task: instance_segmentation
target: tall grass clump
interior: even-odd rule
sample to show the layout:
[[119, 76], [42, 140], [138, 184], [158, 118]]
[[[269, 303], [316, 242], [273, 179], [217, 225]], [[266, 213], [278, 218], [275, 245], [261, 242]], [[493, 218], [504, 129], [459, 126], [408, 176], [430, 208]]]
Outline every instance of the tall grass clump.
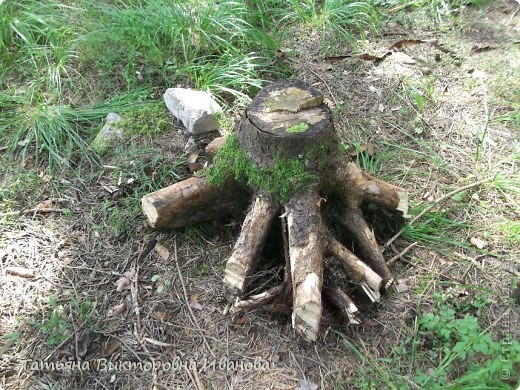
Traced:
[[[263, 80], [260, 70], [269, 68], [276, 45], [274, 40], [257, 26], [254, 12], [245, 1], [193, 0], [182, 1], [170, 0], [145, 0], [137, 2], [119, 2], [112, 4], [84, 2], [92, 18], [95, 14], [101, 28], [93, 29], [82, 39], [83, 59], [87, 61], [98, 60], [104, 70], [123, 70], [128, 89], [140, 82], [139, 77], [166, 85], [181, 83], [191, 86], [212, 88], [212, 92], [230, 92], [235, 96], [241, 95], [242, 87], [260, 86]], [[209, 73], [210, 82], [200, 81], [203, 73]]]
[[74, 168], [80, 161], [78, 157], [93, 165], [98, 164], [98, 157], [90, 148], [86, 140], [90, 138], [94, 130], [98, 128], [100, 122], [109, 112], [114, 111], [124, 112], [147, 103], [144, 97], [150, 92], [142, 91], [137, 91], [121, 98], [87, 107], [75, 107], [70, 105], [53, 103], [48, 101], [39, 93], [34, 93], [22, 96], [13, 94], [0, 93], [0, 142], [7, 145], [12, 153], [24, 160], [31, 157], [38, 166], [44, 160], [51, 173], [58, 168]]
[[325, 51], [334, 50], [337, 43], [346, 41], [354, 45], [359, 37], [363, 37], [366, 30], [375, 30], [379, 15], [372, 2], [344, 0], [266, 0], [261, 2], [264, 6], [258, 6], [260, 14], [267, 20], [278, 20], [280, 25], [297, 23], [305, 27], [317, 30], [321, 35]]
[[52, 1], [41, 2], [32, 0], [20, 1], [6, 1], [0, 4], [0, 59], [2, 63], [2, 70], [0, 83], [5, 86], [6, 78], [24, 80], [41, 90], [47, 90], [61, 96], [63, 79], [69, 77], [72, 70], [71, 62], [76, 58], [75, 46], [77, 38], [81, 35], [82, 29], [78, 24], [74, 24], [73, 20], [79, 17], [81, 12], [79, 8]]

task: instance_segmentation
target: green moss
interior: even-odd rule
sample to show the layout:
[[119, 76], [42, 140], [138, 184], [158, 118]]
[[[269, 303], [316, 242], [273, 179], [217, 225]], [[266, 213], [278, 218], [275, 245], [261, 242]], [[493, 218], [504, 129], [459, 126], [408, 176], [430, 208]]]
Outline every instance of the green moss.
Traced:
[[209, 167], [206, 171], [208, 181], [211, 185], [220, 186], [224, 185], [226, 179], [231, 177], [240, 182], [245, 182], [252, 187], [262, 189], [283, 203], [289, 200], [292, 194], [302, 189], [307, 185], [318, 181], [318, 177], [308, 172], [305, 166], [304, 159], [295, 158], [287, 160], [276, 156], [274, 165], [266, 168], [259, 168], [254, 166], [251, 160], [241, 148], [235, 136], [230, 134], [225, 144], [215, 157], [213, 165]]
[[286, 132], [291, 133], [300, 133], [304, 132], [308, 130], [309, 126], [307, 123], [303, 122], [293, 126], [286, 129]]
[[130, 112], [126, 112], [122, 114], [123, 119], [117, 123], [117, 127], [122, 128], [125, 134], [134, 135], [140, 135], [153, 136], [164, 133], [171, 130], [171, 125], [162, 102], [147, 105]]

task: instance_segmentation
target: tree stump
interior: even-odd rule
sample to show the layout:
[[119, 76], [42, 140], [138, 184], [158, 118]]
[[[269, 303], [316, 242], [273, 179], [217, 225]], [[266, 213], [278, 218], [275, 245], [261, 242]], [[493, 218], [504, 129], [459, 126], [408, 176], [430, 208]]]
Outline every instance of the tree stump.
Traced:
[[[391, 286], [393, 278], [378, 246], [373, 230], [365, 220], [362, 210], [368, 204], [380, 210], [384, 209], [406, 215], [408, 206], [406, 191], [371, 176], [354, 164], [344, 151], [337, 138], [329, 109], [323, 102], [323, 95], [317, 90], [299, 80], [284, 80], [272, 84], [259, 93], [248, 108], [235, 133], [229, 136], [225, 143], [220, 140], [209, 146], [208, 151], [220, 148], [205, 176], [193, 177], [142, 198], [143, 210], [151, 227], [170, 228], [229, 215], [235, 215], [250, 204], [240, 233], [225, 269], [224, 284], [233, 302], [230, 312], [236, 314], [255, 307], [292, 302], [292, 322], [295, 332], [310, 342], [317, 339], [322, 312], [322, 292], [342, 312], [350, 323], [359, 323], [361, 314], [337, 272], [330, 270], [325, 259], [334, 258], [341, 266], [345, 277], [349, 282], [360, 287], [372, 302], [378, 301], [381, 293]], [[270, 231], [277, 218], [281, 219], [286, 250], [285, 276], [282, 283], [254, 296], [248, 296], [248, 285], [255, 272]], [[330, 225], [339, 225], [354, 241], [355, 255], [339, 239]], [[325, 208], [333, 211], [325, 218]]]

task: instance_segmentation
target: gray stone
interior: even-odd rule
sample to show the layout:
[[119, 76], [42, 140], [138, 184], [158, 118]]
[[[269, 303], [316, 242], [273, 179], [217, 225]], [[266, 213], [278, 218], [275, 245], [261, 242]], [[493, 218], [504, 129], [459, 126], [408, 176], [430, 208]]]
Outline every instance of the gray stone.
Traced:
[[106, 118], [106, 123], [93, 140], [91, 144], [91, 148], [98, 153], [103, 154], [107, 152], [118, 141], [122, 139], [124, 134], [124, 130], [118, 124], [123, 118], [116, 113], [109, 113]]
[[189, 132], [195, 135], [214, 131], [219, 129], [219, 124], [215, 115], [221, 112], [223, 108], [212, 98], [211, 93], [181, 88], [168, 88], [164, 94], [164, 100], [168, 109], [175, 117], [181, 121]]

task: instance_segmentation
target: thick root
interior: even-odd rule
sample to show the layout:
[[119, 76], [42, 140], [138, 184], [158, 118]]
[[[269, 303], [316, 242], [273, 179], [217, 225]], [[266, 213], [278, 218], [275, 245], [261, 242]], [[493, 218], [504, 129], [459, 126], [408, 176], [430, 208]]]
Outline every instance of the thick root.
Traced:
[[251, 272], [255, 269], [261, 250], [263, 247], [273, 220], [278, 212], [279, 204], [269, 196], [260, 194], [255, 197], [253, 204], [244, 221], [240, 235], [236, 242], [232, 253], [227, 263], [224, 276], [224, 284], [229, 294], [233, 296], [242, 296], [247, 286]]
[[312, 190], [307, 193], [294, 198], [286, 205], [287, 213], [290, 264], [293, 293], [293, 307], [292, 320], [294, 331], [309, 341], [313, 341], [317, 339], [322, 312], [321, 294], [323, 279], [323, 226], [319, 206], [319, 195]]
[[262, 307], [270, 303], [274, 300], [281, 294], [284, 285], [277, 285], [268, 290], [256, 295], [251, 296], [246, 300], [241, 300], [237, 299], [235, 303], [231, 306], [230, 313], [236, 316], [238, 314], [245, 311], [250, 310], [257, 308]]
[[231, 180], [225, 186], [215, 187], [208, 184], [205, 177], [192, 177], [144, 196], [141, 201], [143, 211], [151, 228], [176, 228], [203, 221], [207, 221], [221, 218], [227, 215], [236, 215], [247, 206], [247, 198], [240, 190], [238, 184]]
[[329, 299], [336, 307], [347, 320], [349, 324], [353, 325], [361, 323], [360, 313], [357, 307], [353, 301], [344, 290], [340, 287], [330, 287], [332, 288], [327, 287], [324, 291]]
[[347, 274], [353, 282], [359, 283], [369, 298], [374, 302], [379, 300], [380, 296], [379, 292], [382, 285], [382, 278], [375, 272], [352, 253], [346, 249], [343, 245], [334, 238], [329, 235], [327, 242], [327, 254], [336, 257], [341, 263]]
[[383, 291], [386, 291], [390, 286], [393, 281], [393, 276], [385, 261], [379, 248], [373, 232], [364, 219], [360, 209], [355, 208], [353, 209], [346, 210], [341, 221], [345, 227], [354, 237], [359, 247], [362, 259], [378, 274], [383, 278]]

